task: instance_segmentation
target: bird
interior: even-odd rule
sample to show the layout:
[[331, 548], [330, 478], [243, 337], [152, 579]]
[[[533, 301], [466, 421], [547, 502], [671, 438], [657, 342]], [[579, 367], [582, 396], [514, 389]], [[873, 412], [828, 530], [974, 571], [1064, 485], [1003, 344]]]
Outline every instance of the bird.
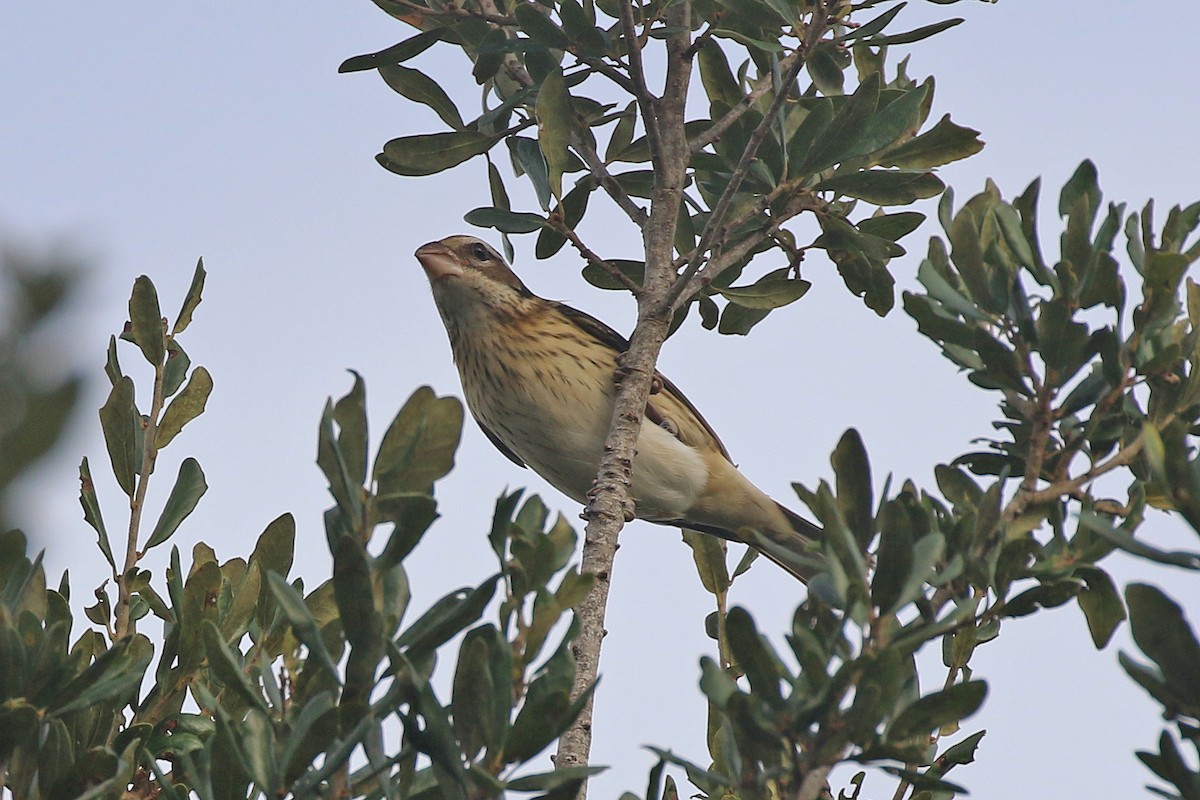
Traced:
[[[491, 245], [471, 235], [455, 235], [419, 246], [415, 254], [426, 275], [448, 336], [469, 411], [492, 444], [515, 464], [532, 469], [570, 499], [586, 506], [596, 477], [615, 403], [617, 360], [629, 342], [606, 324], [568, 305], [534, 295]], [[821, 538], [823, 530], [769, 497], [738, 470], [718, 436], [684, 394], [668, 379], [656, 372], [633, 458], [631, 495], [637, 519], [687, 529], [750, 545], [804, 582], [814, 574], [812, 544]]]

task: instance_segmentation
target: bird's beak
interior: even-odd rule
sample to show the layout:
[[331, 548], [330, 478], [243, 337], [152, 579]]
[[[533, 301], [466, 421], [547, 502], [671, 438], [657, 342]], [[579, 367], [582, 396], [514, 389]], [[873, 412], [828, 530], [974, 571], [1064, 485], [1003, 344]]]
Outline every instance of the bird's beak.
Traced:
[[440, 242], [435, 241], [423, 245], [415, 251], [415, 256], [421, 264], [430, 281], [445, 277], [463, 275], [462, 265], [456, 256], [450, 249]]

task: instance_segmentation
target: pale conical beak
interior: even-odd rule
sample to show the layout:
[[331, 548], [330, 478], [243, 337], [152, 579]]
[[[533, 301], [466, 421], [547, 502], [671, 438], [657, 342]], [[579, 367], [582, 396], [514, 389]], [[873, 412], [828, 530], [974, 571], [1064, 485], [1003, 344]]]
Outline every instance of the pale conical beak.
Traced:
[[430, 242], [417, 249], [415, 255], [431, 281], [449, 276], [456, 276], [464, 274], [461, 263], [452, 251], [440, 242]]

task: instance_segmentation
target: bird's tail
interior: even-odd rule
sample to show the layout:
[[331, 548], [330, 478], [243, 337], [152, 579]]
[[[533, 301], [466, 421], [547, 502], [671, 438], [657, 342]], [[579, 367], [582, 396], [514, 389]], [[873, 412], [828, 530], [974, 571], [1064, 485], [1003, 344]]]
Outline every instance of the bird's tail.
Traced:
[[823, 529], [780, 504], [776, 503], [780, 513], [790, 527], [781, 530], [778, 524], [767, 530], [744, 528], [738, 531], [733, 531], [717, 526], [678, 521], [661, 523], [677, 525], [728, 540], [747, 544], [805, 584], [820, 570], [821, 556], [812, 550], [811, 544], [821, 540], [824, 535]]

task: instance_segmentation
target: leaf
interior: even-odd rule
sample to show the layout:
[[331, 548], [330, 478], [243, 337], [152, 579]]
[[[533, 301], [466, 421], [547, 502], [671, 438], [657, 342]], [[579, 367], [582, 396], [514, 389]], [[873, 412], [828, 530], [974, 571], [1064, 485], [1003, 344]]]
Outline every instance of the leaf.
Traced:
[[921, 109], [931, 89], [932, 83], [928, 80], [919, 86], [909, 90], [873, 115], [867, 123], [856, 146], [849, 152], [844, 155], [843, 160], [874, 153], [892, 144], [904, 136], [914, 134], [921, 123]]
[[307, 646], [310, 652], [310, 658], [315, 657], [317, 662], [335, 682], [340, 680], [339, 672], [324, 643], [314, 617], [295, 588], [288, 583], [284, 577], [274, 572], [268, 572], [267, 576], [269, 585], [275, 598], [300, 642]]
[[875, 112], [879, 98], [880, 80], [878, 73], [873, 73], [861, 82], [855, 93], [848, 98], [810, 150], [807, 156], [797, 170], [797, 174], [807, 174], [819, 172], [842, 160], [845, 154], [853, 150], [862, 134], [866, 123]]
[[1125, 609], [1113, 580], [1105, 571], [1092, 567], [1080, 567], [1076, 572], [1087, 582], [1087, 586], [1078, 593], [1077, 601], [1085, 616], [1096, 649], [1103, 649], [1111, 639], [1120, 622], [1126, 619]]
[[193, 371], [190, 379], [182, 391], [173, 399], [163, 415], [156, 432], [156, 446], [161, 449], [167, 446], [183, 428], [188, 423], [203, 413], [212, 390], [213, 384], [211, 376], [205, 367], [199, 365]]
[[[589, 283], [601, 289], [616, 290], [624, 290], [626, 287], [606, 270], [589, 262], [584, 267], [582, 271], [582, 277]], [[607, 263], [626, 276], [637, 285], [641, 284], [644, 278], [644, 262], [622, 259], [606, 259]]]
[[461, 131], [465, 126], [459, 111], [453, 102], [437, 82], [418, 70], [395, 64], [383, 64], [378, 67], [379, 74], [391, 89], [406, 98], [429, 107], [451, 128]]
[[165, 341], [162, 317], [155, 287], [149, 277], [143, 275], [136, 278], [129, 304], [129, 310], [133, 337], [148, 362], [156, 367], [161, 365], [165, 357]]
[[768, 309], [751, 308], [731, 302], [722, 311], [717, 329], [720, 334], [727, 335], [746, 335], [758, 323], [767, 317], [769, 313]]
[[903, 33], [877, 36], [864, 40], [864, 44], [873, 47], [911, 43], [922, 40], [962, 23], [963, 18], [950, 18]]
[[55, 692], [47, 709], [51, 717], [60, 717], [69, 713], [111, 701], [134, 689], [141, 681], [153, 655], [153, 647], [144, 635], [136, 634], [131, 637], [120, 641], [103, 653], [81, 673]]
[[945, 187], [941, 180], [929, 172], [890, 170], [863, 170], [835, 176], [816, 185], [817, 191], [830, 191], [843, 195], [859, 198], [878, 205], [903, 205], [938, 195]]
[[755, 695], [777, 707], [782, 706], [783, 698], [780, 689], [780, 671], [777, 657], [764, 642], [756, 627], [752, 617], [744, 608], [737, 606], [729, 611], [726, 618], [726, 633], [730, 648], [740, 668], [745, 674]]
[[144, 549], [149, 549], [167, 540], [178, 528], [181, 523], [195, 508], [199, 500], [208, 489], [204, 475], [197, 461], [189, 456], [181, 464], [177, 478], [158, 521]]
[[835, 470], [837, 505], [847, 525], [855, 537], [860, 548], [865, 550], [874, 535], [873, 512], [874, 500], [870, 466], [866, 449], [857, 430], [850, 428], [841, 437], [831, 457], [831, 464]]
[[261, 692], [254, 687], [244, 673], [240, 660], [227, 645], [218, 627], [210, 619], [202, 622], [204, 644], [209, 667], [220, 681], [229, 689], [239, 696], [249, 705], [266, 713], [269, 710]]
[[98, 538], [98, 545], [106, 559], [115, 572], [116, 568], [109, 538], [106, 530], [87, 458], [82, 459], [79, 469], [80, 485], [80, 502], [83, 508], [85, 521], [96, 531]]
[[114, 384], [106, 401], [99, 411], [101, 425], [114, 474], [121, 489], [131, 498], [134, 494], [135, 476], [140, 468], [140, 428], [142, 421], [134, 405], [134, 383], [128, 376], [122, 376]]
[[350, 482], [361, 486], [366, 479], [368, 451], [368, 424], [365, 407], [365, 385], [360, 375], [351, 369], [354, 380], [351, 390], [334, 404], [333, 419], [338, 427], [337, 446], [344, 459]]
[[1124, 530], [1114, 526], [1105, 518], [1092, 512], [1082, 512], [1079, 516], [1080, 526], [1103, 537], [1118, 547], [1137, 556], [1157, 562], [1181, 567], [1193, 570], [1200, 570], [1200, 553], [1181, 551], [1163, 551], [1137, 539]]
[[797, 300], [806, 294], [811, 285], [810, 281], [768, 276], [751, 285], [740, 287], [713, 288], [723, 296], [741, 306], [754, 309], [773, 309], [787, 305]]
[[171, 333], [175, 335], [183, 332], [191, 323], [194, 311], [201, 301], [206, 275], [202, 257], [197, 263], [192, 280]]
[[950, 120], [950, 115], [946, 113], [933, 128], [913, 138], [887, 153], [880, 161], [880, 165], [908, 169], [925, 169], [944, 165], [973, 155], [983, 148], [984, 142], [979, 139], [979, 131], [954, 124]]
[[[561, 68], [556, 67], [544, 80], [538, 94], [536, 105], [539, 134], [538, 143], [547, 163], [550, 188], [553, 196], [562, 201], [562, 175], [569, 165], [569, 146], [573, 129], [570, 95], [567, 90]], [[518, 8], [532, 8], [527, 4], [523, 4]]]
[[434, 482], [449, 472], [454, 467], [454, 455], [461, 437], [463, 411], [461, 401], [452, 397], [437, 397], [430, 387], [422, 386], [413, 393], [399, 412], [383, 437], [372, 473], [379, 486], [379, 495], [398, 494], [406, 491], [429, 492]]
[[1127, 587], [1125, 592], [1133, 638], [1138, 647], [1158, 665], [1168, 686], [1189, 704], [1189, 714], [1193, 716], [1200, 707], [1200, 675], [1195, 667], [1200, 661], [1200, 644], [1188, 623], [1180, 606], [1155, 587], [1140, 582]]
[[569, 46], [569, 41], [565, 33], [545, 14], [538, 10], [541, 6], [533, 3], [522, 2], [517, 5], [514, 14], [519, 26], [529, 37], [533, 41], [553, 49], [564, 50]]
[[344, 73], [374, 69], [386, 64], [397, 64], [415, 57], [443, 38], [445, 31], [443, 27], [422, 32], [397, 44], [375, 53], [357, 56], [346, 59], [338, 68], [338, 73]]
[[163, 398], [171, 397], [178, 391], [191, 367], [190, 358], [175, 338], [168, 340], [166, 362], [163, 373]]
[[451, 168], [487, 151], [500, 140], [496, 137], [468, 130], [401, 137], [388, 141], [376, 159], [382, 166], [400, 175], [415, 176], [435, 174]]
[[514, 171], [519, 176], [523, 174], [527, 175], [534, 188], [540, 206], [548, 212], [550, 205], [551, 191], [546, 160], [536, 140], [520, 136], [511, 136], [507, 140]]
[[723, 543], [715, 537], [685, 529], [681, 532], [684, 540], [693, 551], [693, 557], [702, 584], [706, 591], [714, 595], [721, 595], [729, 588], [730, 580], [725, 559]]
[[505, 233], [531, 233], [547, 227], [547, 220], [538, 214], [525, 212], [516, 212], [496, 207], [480, 207], [470, 211], [464, 216], [464, 220], [470, 224], [480, 227], [493, 228]]
[[925, 737], [945, 725], [957, 722], [973, 714], [980, 707], [987, 693], [987, 687], [984, 681], [973, 680], [954, 685], [944, 690], [922, 697], [903, 710], [889, 726], [887, 737], [890, 741], [899, 742], [918, 737]]
[[445, 595], [401, 634], [396, 640], [396, 646], [406, 649], [410, 659], [435, 649], [478, 619], [493, 596], [500, 576], [494, 575], [472, 590], [460, 589]]

